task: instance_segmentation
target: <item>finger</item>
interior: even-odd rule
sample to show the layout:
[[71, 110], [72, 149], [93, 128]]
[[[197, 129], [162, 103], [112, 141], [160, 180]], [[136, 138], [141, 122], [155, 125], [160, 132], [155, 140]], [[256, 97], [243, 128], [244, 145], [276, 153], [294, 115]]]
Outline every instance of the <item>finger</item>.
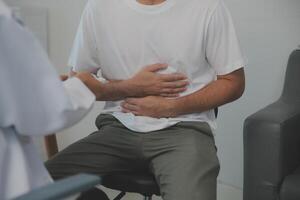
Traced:
[[175, 98], [181, 96], [178, 94], [162, 94], [159, 96], [170, 98]]
[[161, 74], [160, 77], [163, 81], [171, 82], [175, 81], [186, 80], [187, 78], [184, 74], [178, 73], [174, 73], [170, 74]]
[[189, 82], [187, 81], [178, 81], [176, 82], [166, 82], [162, 84], [164, 88], [184, 88], [188, 86], [189, 84]]
[[131, 111], [125, 108], [122, 108], [122, 112], [125, 113], [131, 113]]
[[177, 94], [183, 92], [187, 90], [187, 88], [180, 88], [172, 89], [166, 88], [168, 89], [163, 89], [162, 92], [162, 94]]
[[147, 66], [145, 69], [146, 70], [150, 72], [156, 72], [160, 70], [166, 69], [168, 66], [168, 64], [160, 63], [156, 64], [155, 64]]
[[122, 107], [121, 111], [124, 113], [130, 113], [130, 111]]
[[138, 100], [135, 98], [129, 98], [125, 100], [124, 103], [126, 103], [136, 105], [138, 104]]
[[136, 111], [140, 108], [138, 106], [131, 104], [127, 103], [123, 103], [122, 105], [122, 109], [123, 108], [127, 110], [134, 111]]

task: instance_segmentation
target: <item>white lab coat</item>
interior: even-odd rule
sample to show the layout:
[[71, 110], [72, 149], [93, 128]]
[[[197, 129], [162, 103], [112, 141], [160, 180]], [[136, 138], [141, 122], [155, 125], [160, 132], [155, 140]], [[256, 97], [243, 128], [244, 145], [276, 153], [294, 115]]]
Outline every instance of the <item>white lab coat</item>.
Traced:
[[72, 78], [62, 83], [53, 67], [50, 63], [46, 55], [36, 40], [28, 30], [20, 25], [11, 17], [11, 13], [4, 3], [0, 0], [0, 199], [3, 200], [14, 198], [27, 192], [35, 188], [39, 187], [52, 181], [37, 153], [32, 140], [33, 136], [43, 136], [55, 132], [72, 125], [80, 120], [90, 110], [96, 98], [78, 78]]

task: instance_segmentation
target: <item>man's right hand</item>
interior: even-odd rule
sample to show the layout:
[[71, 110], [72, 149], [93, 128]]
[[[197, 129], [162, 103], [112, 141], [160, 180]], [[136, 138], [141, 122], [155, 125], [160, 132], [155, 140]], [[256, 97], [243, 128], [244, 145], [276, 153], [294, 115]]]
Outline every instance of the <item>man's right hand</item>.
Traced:
[[130, 79], [126, 80], [119, 80], [109, 81], [106, 83], [102, 83], [96, 79], [88, 72], [72, 72], [71, 75], [75, 76], [80, 79], [81, 79], [84, 84], [95, 94], [98, 101], [116, 101], [131, 97], [159, 96], [166, 97], [178, 97], [180, 93], [184, 92], [187, 88], [188, 83], [187, 78], [185, 75], [179, 73], [165, 74], [159, 74], [158, 72], [167, 68], [169, 66], [166, 64], [155, 64], [147, 66]]
[[158, 72], [167, 68], [169, 66], [166, 64], [154, 64], [145, 67], [141, 70], [133, 77], [127, 81], [128, 87], [134, 94], [134, 96], [140, 97], [153, 95], [157, 96], [170, 97], [178, 97], [180, 93], [184, 92], [186, 90], [189, 83], [186, 76], [180, 73], [164, 74], [159, 74]]

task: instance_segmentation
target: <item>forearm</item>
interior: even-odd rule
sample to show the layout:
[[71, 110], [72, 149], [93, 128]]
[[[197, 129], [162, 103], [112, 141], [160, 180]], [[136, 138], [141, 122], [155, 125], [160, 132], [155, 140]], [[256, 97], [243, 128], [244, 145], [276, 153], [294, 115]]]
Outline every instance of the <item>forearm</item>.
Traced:
[[151, 95], [169, 97], [177, 97], [181, 92], [185, 91], [188, 84], [188, 82], [185, 75], [179, 73], [165, 74], [167, 75], [156, 73], [159, 71], [166, 68], [168, 66], [165, 64], [155, 64], [144, 67], [135, 75], [129, 79], [125, 80], [110, 80], [105, 83], [101, 80], [98, 80], [94, 77], [88, 72], [83, 72], [77, 73], [72, 70], [70, 76], [78, 76], [96, 96], [98, 101], [116, 101], [124, 99], [130, 97], [143, 97]]
[[90, 88], [90, 90], [95, 94], [97, 102], [98, 101], [116, 101], [124, 99], [135, 95], [131, 85], [127, 80], [117, 81], [109, 81], [105, 83], [103, 83], [95, 79], [94, 80], [90, 79], [83, 82]]
[[135, 95], [131, 85], [130, 84], [127, 80], [123, 80], [121, 81], [111, 81], [104, 83], [100, 83], [98, 87], [94, 87], [97, 88], [96, 94], [97, 93], [96, 97], [97, 101], [115, 101], [122, 100], [126, 98], [131, 97]]
[[132, 87], [130, 82], [126, 80], [122, 81], [120, 80], [106, 81], [99, 80], [93, 75], [88, 72], [82, 72], [78, 73], [71, 70], [70, 75], [71, 76], [76, 76], [81, 79], [84, 84], [95, 94], [97, 102], [98, 101], [117, 101], [131, 96], [135, 94], [132, 90]]
[[218, 80], [213, 82], [206, 87], [194, 93], [187, 96], [176, 99], [173, 100], [173, 105], [171, 109], [171, 115], [176, 116], [187, 114], [204, 112], [205, 111], [216, 108], [223, 105], [231, 102], [237, 99], [241, 96], [241, 92], [236, 92], [232, 87], [226, 80]]
[[187, 114], [204, 112], [205, 111], [216, 108], [223, 105], [231, 102], [241, 97], [244, 91], [245, 83], [243, 70], [236, 72], [242, 75], [237, 79], [232, 80], [225, 78], [221, 78], [211, 83], [205, 87], [198, 91], [192, 94], [179, 98], [172, 100], [170, 108], [170, 116], [177, 116]]
[[169, 99], [157, 96], [149, 96], [142, 98], [130, 98], [125, 100], [122, 104], [122, 111], [126, 113], [132, 113], [138, 116], [147, 116], [157, 118], [162, 118], [175, 117], [186, 114], [196, 113], [200, 113], [217, 107], [238, 99], [242, 95], [245, 86], [244, 73], [242, 68], [229, 74], [221, 76], [218, 76], [218, 79], [209, 84], [204, 88], [192, 94], [182, 97], [175, 99]]

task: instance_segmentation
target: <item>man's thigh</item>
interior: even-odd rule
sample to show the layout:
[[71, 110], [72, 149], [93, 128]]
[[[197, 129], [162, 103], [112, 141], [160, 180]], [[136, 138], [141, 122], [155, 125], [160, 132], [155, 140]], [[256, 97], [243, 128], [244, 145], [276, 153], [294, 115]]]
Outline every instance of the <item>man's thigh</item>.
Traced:
[[100, 127], [99, 131], [93, 133], [85, 138], [78, 141], [68, 147], [46, 162], [45, 164], [51, 175], [55, 179], [57, 179], [79, 173], [90, 173], [100, 175], [118, 172], [125, 172], [133, 170], [138, 167], [140, 158], [138, 156], [140, 150], [139, 147], [139, 139], [127, 129], [114, 119], [106, 119], [104, 124]]
[[193, 200], [197, 199], [202, 200], [216, 200], [216, 182], [219, 171], [219, 162], [216, 153], [214, 138], [207, 124], [203, 123], [182, 123], [158, 133], [153, 134], [149, 134], [145, 140], [145, 154], [151, 159], [150, 163], [150, 167], [154, 174], [160, 187], [163, 199], [166, 200]]

